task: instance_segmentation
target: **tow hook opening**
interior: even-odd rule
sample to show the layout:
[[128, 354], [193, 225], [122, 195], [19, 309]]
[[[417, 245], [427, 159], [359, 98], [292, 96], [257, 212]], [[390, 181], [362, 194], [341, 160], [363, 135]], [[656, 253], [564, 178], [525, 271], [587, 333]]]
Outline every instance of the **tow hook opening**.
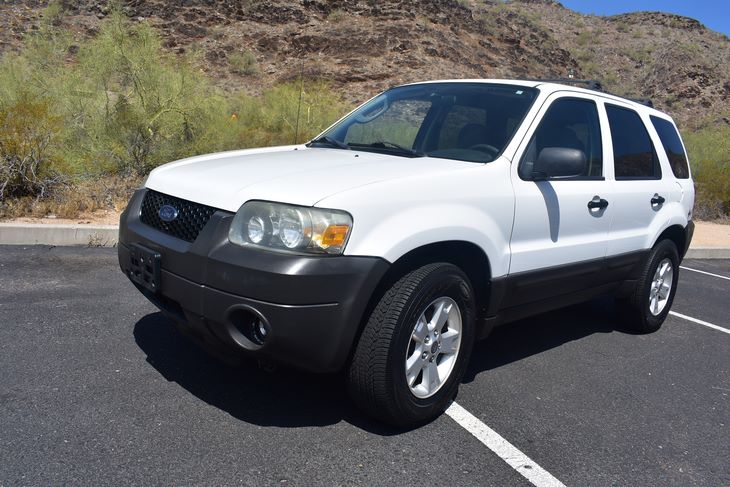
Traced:
[[231, 310], [229, 314], [229, 333], [234, 342], [246, 349], [258, 349], [265, 345], [270, 338], [271, 332], [271, 328], [265, 317], [257, 310], [248, 306], [240, 306]]

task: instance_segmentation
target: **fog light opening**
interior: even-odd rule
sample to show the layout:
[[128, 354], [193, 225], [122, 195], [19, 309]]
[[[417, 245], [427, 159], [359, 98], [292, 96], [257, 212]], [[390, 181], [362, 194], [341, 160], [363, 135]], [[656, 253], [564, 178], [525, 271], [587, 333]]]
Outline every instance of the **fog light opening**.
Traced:
[[235, 309], [229, 314], [230, 329], [230, 334], [234, 341], [245, 348], [257, 348], [263, 346], [270, 337], [271, 333], [270, 325], [260, 312], [252, 308], [245, 307]]

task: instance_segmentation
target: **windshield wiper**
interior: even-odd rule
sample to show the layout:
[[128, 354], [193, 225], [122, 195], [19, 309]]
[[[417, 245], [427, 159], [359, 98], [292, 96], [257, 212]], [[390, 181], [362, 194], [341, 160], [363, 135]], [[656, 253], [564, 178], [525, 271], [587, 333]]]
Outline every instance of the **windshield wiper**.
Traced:
[[361, 147], [367, 147], [389, 149], [396, 149], [398, 152], [406, 154], [412, 157], [424, 157], [426, 154], [422, 152], [408, 148], [393, 142], [387, 141], [378, 141], [373, 143], [365, 144], [359, 144], [353, 143], [350, 145]]
[[347, 150], [351, 150], [351, 148], [348, 144], [335, 139], [327, 135], [324, 135], [320, 137], [312, 140], [306, 145], [309, 147], [313, 144], [325, 144], [334, 147]]

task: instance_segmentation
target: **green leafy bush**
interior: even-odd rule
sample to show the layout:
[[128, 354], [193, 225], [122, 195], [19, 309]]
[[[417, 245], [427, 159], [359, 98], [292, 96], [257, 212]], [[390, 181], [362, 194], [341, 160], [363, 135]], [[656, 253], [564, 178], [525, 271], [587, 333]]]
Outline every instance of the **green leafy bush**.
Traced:
[[684, 133], [683, 138], [689, 155], [692, 171], [692, 175], [695, 182], [696, 190], [695, 216], [699, 219], [709, 220], [727, 218], [730, 213], [730, 125], [708, 127], [696, 132]]
[[318, 81], [300, 82], [283, 83], [264, 92], [261, 97], [254, 99], [245, 96], [239, 98], [240, 117], [243, 127], [242, 133], [249, 138], [241, 142], [247, 146], [264, 146], [299, 143], [310, 139], [325, 129], [347, 110], [346, 105], [334, 94], [326, 82]]
[[[66, 184], [57, 194], [69, 195], [68, 185], [88, 184], [89, 178], [109, 178], [114, 175], [137, 180], [158, 165], [195, 154], [241, 148], [301, 142], [315, 135], [344, 113], [348, 107], [323, 81], [307, 80], [275, 86], [258, 96], [226, 92], [217, 87], [205, 76], [196, 55], [179, 56], [164, 51], [157, 30], [145, 23], [134, 23], [115, 10], [102, 23], [98, 33], [78, 47], [58, 22], [44, 22], [37, 32], [28, 36], [19, 54], [5, 53], [0, 62], [0, 203], [7, 197], [46, 196], [53, 182], [63, 180]], [[256, 66], [254, 58], [241, 61], [247, 71]]]

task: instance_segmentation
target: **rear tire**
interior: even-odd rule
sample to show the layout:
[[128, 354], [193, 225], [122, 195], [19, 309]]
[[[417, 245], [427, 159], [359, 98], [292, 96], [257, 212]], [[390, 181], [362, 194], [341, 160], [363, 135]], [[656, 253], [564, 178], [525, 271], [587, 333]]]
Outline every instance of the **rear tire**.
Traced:
[[632, 331], [639, 333], [650, 333], [656, 331], [660, 328], [669, 312], [675, 295], [679, 273], [679, 258], [676, 246], [671, 240], [662, 240], [653, 247], [633, 291], [629, 297], [622, 302], [622, 314], [626, 324]]
[[368, 415], [396, 426], [407, 427], [424, 423], [440, 415], [455, 396], [469, 360], [474, 340], [475, 301], [472, 287], [466, 275], [455, 265], [444, 263], [433, 263], [407, 273], [386, 291], [371, 314], [357, 345], [349, 371], [348, 380], [350, 394], [355, 403]]

